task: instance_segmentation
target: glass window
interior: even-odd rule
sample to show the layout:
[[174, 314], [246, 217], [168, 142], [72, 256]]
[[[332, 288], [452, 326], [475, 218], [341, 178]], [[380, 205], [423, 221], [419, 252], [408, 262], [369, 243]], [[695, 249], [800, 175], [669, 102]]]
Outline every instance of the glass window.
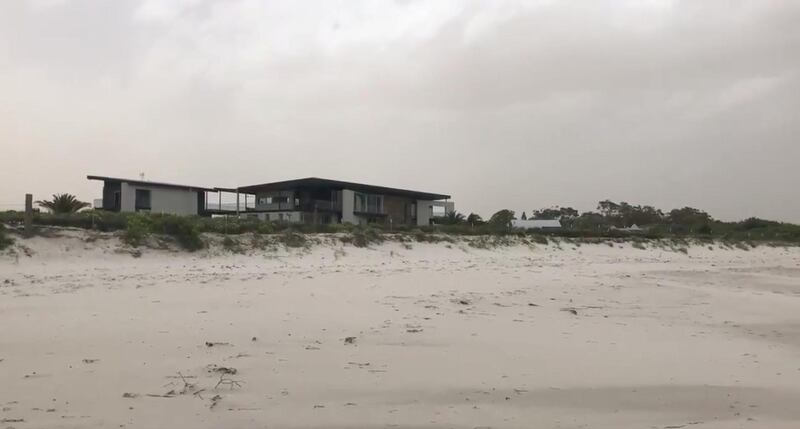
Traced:
[[355, 193], [354, 196], [355, 196], [354, 207], [354, 211], [359, 212], [365, 212], [367, 204], [366, 203], [366, 195], [361, 193]]
[[136, 189], [135, 194], [135, 210], [151, 210], [151, 191], [144, 189]]
[[354, 211], [358, 212], [373, 213], [383, 213], [383, 195], [375, 195], [356, 193], [355, 196]]

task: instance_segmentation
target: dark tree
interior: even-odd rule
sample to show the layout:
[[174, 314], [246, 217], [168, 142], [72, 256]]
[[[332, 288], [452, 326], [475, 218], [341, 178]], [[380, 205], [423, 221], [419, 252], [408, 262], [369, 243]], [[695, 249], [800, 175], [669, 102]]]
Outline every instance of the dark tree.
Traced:
[[456, 211], [452, 211], [447, 213], [444, 217], [438, 219], [438, 223], [446, 225], [455, 225], [460, 224], [465, 222], [465, 218], [464, 215]]
[[489, 224], [497, 228], [510, 228], [512, 220], [516, 219], [514, 211], [506, 209], [503, 209], [493, 214], [489, 221]]
[[470, 213], [470, 215], [466, 217], [466, 222], [472, 225], [480, 225], [484, 223], [483, 219], [478, 214], [474, 213]]

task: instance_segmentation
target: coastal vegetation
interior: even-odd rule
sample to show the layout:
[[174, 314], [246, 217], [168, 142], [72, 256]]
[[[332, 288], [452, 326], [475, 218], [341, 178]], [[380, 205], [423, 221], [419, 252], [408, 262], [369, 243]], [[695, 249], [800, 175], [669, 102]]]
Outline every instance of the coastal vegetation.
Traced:
[[[85, 210], [73, 212], [33, 213], [34, 227], [68, 227], [110, 232], [119, 231], [124, 242], [133, 247], [144, 245], [151, 235], [170, 237], [186, 250], [195, 251], [205, 246], [202, 234], [211, 233], [235, 236], [246, 233], [275, 236], [288, 247], [302, 247], [307, 244], [304, 235], [314, 233], [329, 234], [338, 233], [343, 241], [362, 248], [382, 241], [388, 235], [408, 237], [408, 242], [433, 242], [444, 241], [443, 236], [500, 236], [515, 235], [526, 238], [532, 243], [548, 243], [547, 237], [560, 237], [590, 241], [594, 239], [626, 239], [639, 242], [658, 239], [687, 240], [715, 240], [733, 243], [759, 243], [776, 242], [796, 245], [800, 244], [800, 225], [755, 218], [734, 222], [718, 221], [702, 210], [686, 207], [665, 212], [650, 206], [641, 206], [604, 200], [599, 203], [596, 211], [579, 213], [576, 209], [556, 207], [531, 211], [530, 219], [559, 219], [563, 228], [548, 230], [523, 230], [511, 228], [511, 221], [515, 219], [514, 211], [507, 209], [499, 210], [486, 221], [474, 213], [467, 216], [455, 212], [440, 220], [438, 224], [424, 226], [371, 224], [364, 226], [341, 224], [310, 225], [263, 221], [256, 218], [179, 216], [175, 215], [136, 213], [121, 213], [98, 210]], [[3, 224], [16, 231], [23, 223], [23, 213], [16, 211], [0, 212], [0, 248], [10, 245], [12, 240]], [[642, 228], [636, 230], [624, 229], [635, 224]], [[235, 248], [234, 241], [228, 241], [228, 247]], [[52, 202], [74, 200], [55, 198]]]

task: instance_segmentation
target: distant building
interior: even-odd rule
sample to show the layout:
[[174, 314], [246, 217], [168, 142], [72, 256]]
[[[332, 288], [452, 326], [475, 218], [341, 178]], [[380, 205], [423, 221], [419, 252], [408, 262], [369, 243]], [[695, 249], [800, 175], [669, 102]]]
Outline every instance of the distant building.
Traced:
[[626, 232], [630, 232], [634, 233], [638, 232], [642, 232], [645, 230], [644, 229], [635, 224], [630, 225], [632, 226], [620, 228], [614, 227], [613, 226], [609, 229], [616, 230]]
[[248, 215], [270, 220], [308, 223], [313, 224], [340, 223], [362, 224], [373, 223], [383, 223], [397, 225], [429, 225], [434, 218], [444, 216], [455, 208], [448, 195], [316, 178], [301, 179], [240, 187], [239, 192], [255, 195], [255, 207], [246, 211]]
[[560, 229], [562, 226], [559, 220], [530, 219], [526, 220], [516, 219], [512, 221], [512, 227], [519, 229]]
[[206, 206], [205, 196], [207, 191], [216, 192], [213, 188], [209, 188], [176, 184], [90, 175], [87, 179], [103, 181], [102, 199], [95, 202], [95, 208], [118, 212], [147, 212], [186, 215], [202, 215]]
[[[120, 212], [146, 212], [209, 216], [217, 214], [235, 214], [282, 222], [316, 224], [344, 223], [359, 224], [377, 223], [397, 225], [430, 225], [433, 219], [444, 216], [455, 209], [448, 195], [317, 178], [309, 178], [230, 188], [211, 188], [99, 176], [86, 176], [91, 180], [104, 181], [103, 197], [97, 208]], [[226, 207], [222, 202], [222, 193], [236, 194], [236, 203]]]

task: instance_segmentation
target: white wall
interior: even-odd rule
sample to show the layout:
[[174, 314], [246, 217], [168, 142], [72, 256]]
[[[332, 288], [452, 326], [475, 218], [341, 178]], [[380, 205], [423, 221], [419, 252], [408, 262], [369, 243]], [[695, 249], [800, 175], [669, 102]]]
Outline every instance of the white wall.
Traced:
[[[150, 188], [151, 192], [151, 213], [163, 213], [183, 215], [197, 215], [198, 202], [197, 191], [192, 191], [179, 189], [159, 188]], [[139, 189], [149, 189], [143, 187]]]
[[159, 213], [183, 215], [197, 215], [198, 199], [198, 191], [157, 187], [149, 187], [141, 185], [133, 185], [123, 182], [121, 185], [121, 211], [126, 212], [131, 212], [135, 211], [135, 194], [137, 189], [150, 190], [151, 202], [151, 213]]
[[120, 210], [122, 212], [135, 212], [135, 190], [131, 187], [126, 182], [122, 182], [120, 192], [121, 192], [120, 199], [121, 199]]
[[354, 213], [354, 190], [342, 189], [342, 223], [358, 224], [359, 222], [357, 218]]

